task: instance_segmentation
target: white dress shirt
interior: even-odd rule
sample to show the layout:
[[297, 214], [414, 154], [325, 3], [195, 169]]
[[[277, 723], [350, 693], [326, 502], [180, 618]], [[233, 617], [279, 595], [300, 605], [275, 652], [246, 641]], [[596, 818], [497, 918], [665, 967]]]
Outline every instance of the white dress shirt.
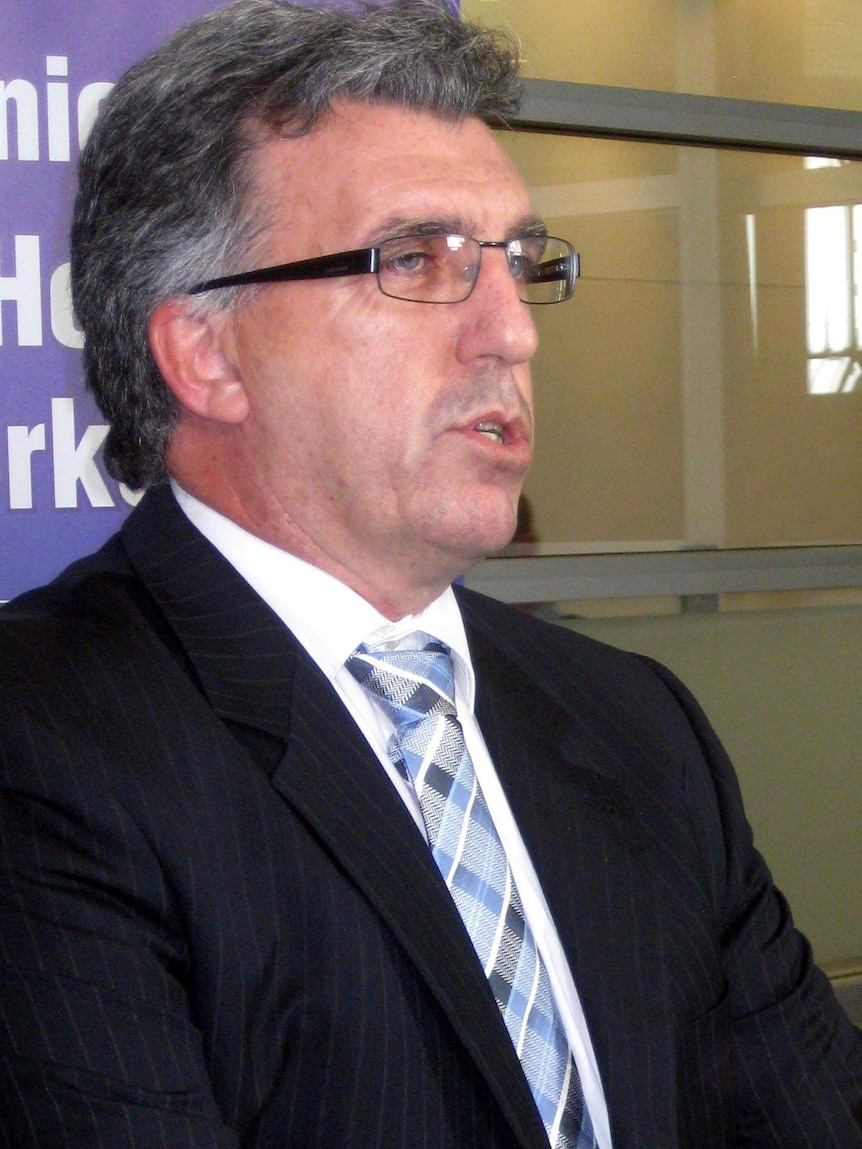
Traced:
[[395, 769], [386, 749], [394, 726], [345, 666], [346, 660], [363, 641], [370, 646], [391, 645], [417, 629], [434, 636], [450, 647], [455, 667], [456, 710], [483, 794], [509, 861], [527, 919], [545, 963], [578, 1071], [600, 1149], [612, 1149], [607, 1109], [589, 1033], [570, 970], [534, 870], [474, 715], [475, 677], [460, 611], [451, 587], [420, 613], [391, 623], [358, 594], [326, 572], [250, 534], [172, 483], [174, 493], [184, 513], [281, 619], [328, 678], [369, 743], [423, 835], [426, 829], [414, 787]]

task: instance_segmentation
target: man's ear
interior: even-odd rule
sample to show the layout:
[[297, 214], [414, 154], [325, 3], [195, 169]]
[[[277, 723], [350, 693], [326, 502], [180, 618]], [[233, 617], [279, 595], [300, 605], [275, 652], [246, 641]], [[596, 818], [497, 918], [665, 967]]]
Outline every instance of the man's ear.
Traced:
[[185, 298], [168, 299], [157, 306], [151, 317], [148, 330], [150, 347], [158, 369], [183, 409], [203, 418], [224, 423], [242, 423], [248, 414], [248, 403], [242, 381], [230, 351], [231, 342], [227, 336], [225, 313], [199, 315]]

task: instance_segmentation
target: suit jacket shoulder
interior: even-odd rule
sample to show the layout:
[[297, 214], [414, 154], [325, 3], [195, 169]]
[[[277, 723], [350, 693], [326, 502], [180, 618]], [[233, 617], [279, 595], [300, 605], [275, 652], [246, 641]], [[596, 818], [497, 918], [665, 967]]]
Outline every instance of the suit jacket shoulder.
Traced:
[[[460, 592], [479, 678], [477, 711], [574, 967], [603, 1070], [611, 1111], [632, 1111], [635, 1099], [615, 1104], [623, 1067], [617, 1060], [621, 1040], [652, 1049], [652, 1089], [675, 1089], [655, 1068], [665, 1058], [688, 1080], [674, 1101], [682, 1144], [701, 1144], [708, 1118], [699, 1107], [708, 1098], [741, 1143], [778, 1147], [862, 1144], [862, 1036], [845, 1017], [754, 844], [733, 766], [698, 702], [669, 670], [643, 657], [615, 649], [475, 594]], [[665, 1049], [656, 1040], [662, 1014], [675, 1034]], [[535, 780], [533, 761], [544, 754], [541, 782]], [[565, 833], [579, 809], [577, 834]], [[564, 849], [572, 866], [559, 866]]]

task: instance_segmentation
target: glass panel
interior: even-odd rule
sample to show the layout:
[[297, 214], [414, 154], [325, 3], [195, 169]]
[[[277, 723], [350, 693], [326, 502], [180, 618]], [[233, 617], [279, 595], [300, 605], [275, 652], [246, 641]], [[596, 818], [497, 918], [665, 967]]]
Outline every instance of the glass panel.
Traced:
[[862, 164], [766, 154], [503, 132], [500, 137], [528, 179], [535, 204], [553, 232], [571, 239], [581, 253], [583, 274], [570, 304], [535, 311], [542, 343], [535, 365], [538, 451], [526, 488], [538, 540], [531, 552], [782, 545], [862, 542], [862, 316], [859, 238], [862, 222]]
[[526, 75], [539, 78], [851, 109], [862, 110], [862, 4], [857, 0], [693, 0], [606, 0], [601, 4], [570, 0], [544, 4], [531, 0], [462, 0], [461, 13], [480, 22], [510, 27], [522, 39]]

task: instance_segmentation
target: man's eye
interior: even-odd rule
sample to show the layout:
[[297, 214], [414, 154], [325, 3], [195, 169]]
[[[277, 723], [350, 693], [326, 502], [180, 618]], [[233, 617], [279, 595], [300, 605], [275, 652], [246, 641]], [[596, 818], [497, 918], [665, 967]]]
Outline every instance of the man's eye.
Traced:
[[512, 276], [517, 279], [527, 283], [535, 282], [540, 271], [540, 265], [546, 246], [546, 242], [543, 237], [518, 240], [516, 245], [515, 250], [509, 249], [509, 264]]
[[509, 259], [509, 265], [511, 273], [514, 278], [520, 279], [524, 278], [526, 272], [531, 265], [530, 261], [522, 254], [510, 254]]
[[512, 277], [523, 283], [533, 283], [541, 280], [541, 264], [526, 253], [509, 255], [509, 266]]
[[389, 255], [386, 260], [387, 269], [397, 273], [405, 274], [410, 273], [414, 274], [425, 269], [430, 260], [429, 253], [413, 249]]

